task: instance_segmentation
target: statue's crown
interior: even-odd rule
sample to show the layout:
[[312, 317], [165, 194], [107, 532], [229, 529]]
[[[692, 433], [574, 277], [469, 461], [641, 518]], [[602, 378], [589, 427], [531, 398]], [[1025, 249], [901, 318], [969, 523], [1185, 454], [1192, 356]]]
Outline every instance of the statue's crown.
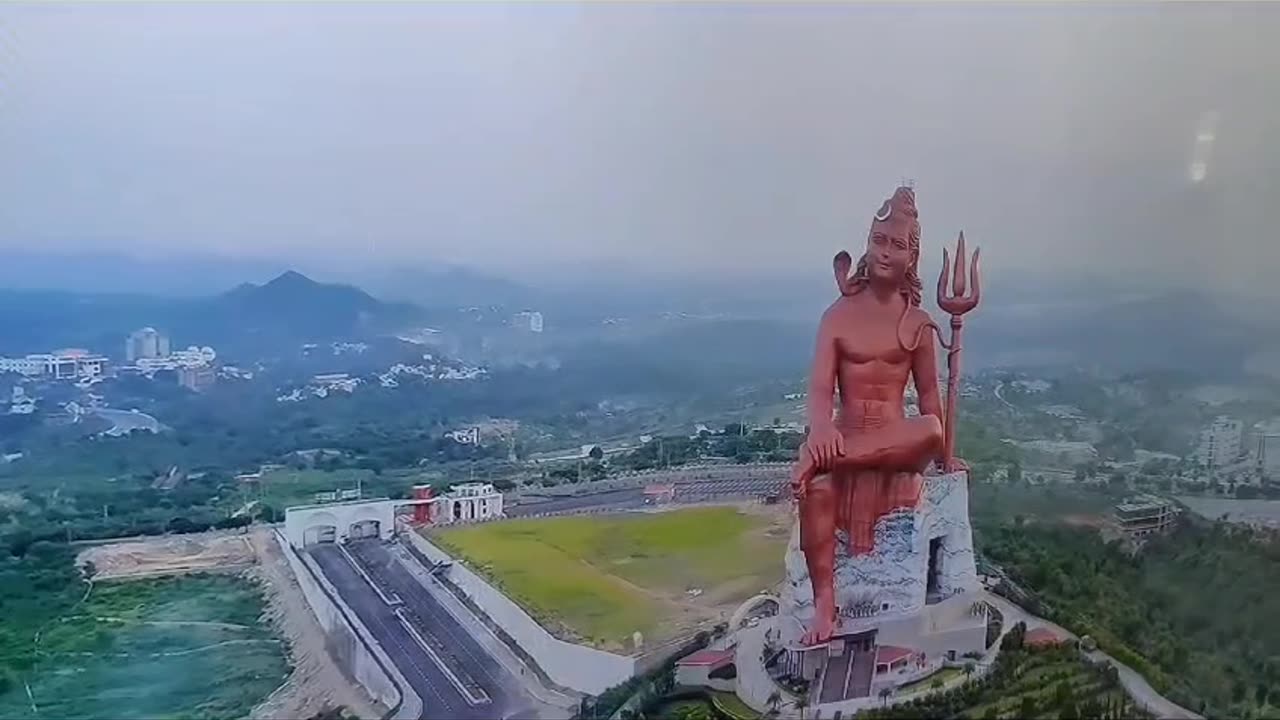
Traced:
[[875, 222], [887, 222], [894, 218], [908, 217], [915, 221], [919, 218], [913, 188], [906, 186], [900, 186], [895, 191], [893, 195], [883, 203], [880, 209], [875, 215]]

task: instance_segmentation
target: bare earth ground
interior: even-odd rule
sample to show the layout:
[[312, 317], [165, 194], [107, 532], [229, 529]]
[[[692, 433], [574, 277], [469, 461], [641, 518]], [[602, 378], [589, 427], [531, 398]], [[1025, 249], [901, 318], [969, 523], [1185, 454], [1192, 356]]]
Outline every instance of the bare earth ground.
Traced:
[[251, 567], [256, 561], [254, 551], [245, 534], [216, 531], [196, 534], [153, 538], [93, 546], [79, 554], [76, 564], [92, 563], [96, 570], [95, 577], [99, 579], [124, 579], [193, 572], [226, 570]]
[[236, 531], [218, 531], [174, 537], [160, 537], [91, 547], [80, 554], [76, 563], [93, 562], [99, 579], [127, 579], [188, 572], [242, 571], [260, 583], [267, 600], [264, 616], [286, 640], [293, 670], [285, 683], [254, 709], [251, 717], [255, 720], [292, 720], [309, 717], [325, 709], [342, 706], [362, 718], [379, 718], [383, 710], [357, 685], [347, 680], [324, 649], [324, 633], [305, 601], [297, 582], [271, 531], [264, 528], [256, 528], [247, 533]]

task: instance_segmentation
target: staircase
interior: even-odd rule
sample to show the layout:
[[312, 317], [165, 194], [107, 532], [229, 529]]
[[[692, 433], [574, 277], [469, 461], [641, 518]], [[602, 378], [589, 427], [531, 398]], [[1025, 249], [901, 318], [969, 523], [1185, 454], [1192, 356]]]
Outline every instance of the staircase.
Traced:
[[844, 699], [845, 687], [848, 677], [852, 653], [847, 650], [840, 655], [829, 657], [826, 663], [817, 695], [818, 704], [837, 702]]

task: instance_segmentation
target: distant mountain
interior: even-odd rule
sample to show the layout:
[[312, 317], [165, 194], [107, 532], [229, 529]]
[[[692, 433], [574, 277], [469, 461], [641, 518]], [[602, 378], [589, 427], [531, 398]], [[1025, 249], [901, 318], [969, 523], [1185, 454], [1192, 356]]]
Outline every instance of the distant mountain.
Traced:
[[345, 285], [319, 283], [295, 271], [289, 271], [262, 285], [243, 284], [223, 294], [196, 298], [164, 298], [136, 295], [99, 295], [46, 291], [0, 290], [0, 353], [30, 352], [67, 346], [83, 346], [115, 356], [121, 352], [126, 334], [139, 327], [151, 325], [169, 334], [175, 348], [191, 344], [212, 345], [221, 351], [255, 358], [279, 352], [294, 350], [303, 343], [320, 343], [338, 340], [356, 340], [389, 333], [420, 320], [422, 310], [410, 304], [381, 302], [358, 288]]
[[295, 271], [287, 271], [264, 285], [244, 284], [226, 293], [195, 304], [186, 324], [202, 328], [217, 340], [278, 336], [316, 341], [353, 338], [391, 330], [416, 318], [419, 312], [416, 306], [381, 302], [362, 290], [346, 285], [319, 283]]

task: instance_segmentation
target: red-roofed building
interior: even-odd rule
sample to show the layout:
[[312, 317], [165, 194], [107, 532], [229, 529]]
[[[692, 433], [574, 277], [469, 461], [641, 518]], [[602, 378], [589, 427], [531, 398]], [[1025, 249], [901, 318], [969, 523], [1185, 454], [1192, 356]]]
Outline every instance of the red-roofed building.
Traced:
[[1065, 639], [1053, 630], [1047, 627], [1042, 626], [1033, 629], [1026, 632], [1024, 639], [1024, 645], [1028, 647], [1039, 648], [1052, 647], [1063, 643]]
[[734, 664], [735, 649], [731, 647], [726, 649], [716, 650], [703, 649], [676, 662], [676, 685], [709, 687], [721, 689], [727, 679], [727, 687], [732, 691], [733, 683], [732, 678], [737, 675], [728, 669]]
[[876, 648], [875, 673], [882, 674], [906, 668], [918, 653], [910, 648], [888, 645], [881, 645]]

